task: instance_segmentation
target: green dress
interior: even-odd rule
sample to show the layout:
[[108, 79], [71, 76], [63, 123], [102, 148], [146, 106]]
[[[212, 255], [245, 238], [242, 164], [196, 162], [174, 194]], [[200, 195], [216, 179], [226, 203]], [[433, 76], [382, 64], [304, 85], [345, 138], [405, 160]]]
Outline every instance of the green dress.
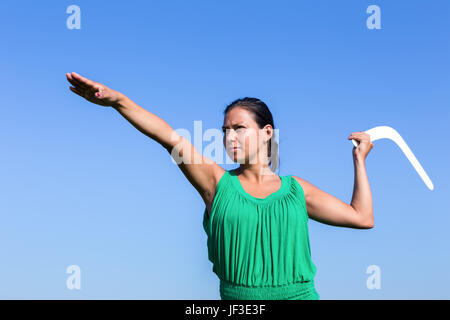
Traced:
[[234, 171], [225, 171], [217, 186], [210, 217], [205, 207], [203, 219], [203, 227], [207, 235], [208, 258], [213, 264], [213, 272], [220, 278], [220, 297], [224, 300], [318, 300], [319, 296], [314, 286], [314, 277], [316, 273], [316, 267], [311, 259], [308, 229], [308, 217], [303, 189], [291, 175], [281, 177], [281, 188], [265, 198], [255, 198], [245, 191]]

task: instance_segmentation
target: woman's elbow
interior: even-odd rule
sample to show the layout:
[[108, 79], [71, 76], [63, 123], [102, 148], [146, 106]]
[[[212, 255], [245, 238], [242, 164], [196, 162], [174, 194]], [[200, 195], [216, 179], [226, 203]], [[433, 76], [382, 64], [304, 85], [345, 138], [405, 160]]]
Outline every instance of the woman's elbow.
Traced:
[[372, 229], [374, 226], [374, 221], [373, 219], [370, 219], [365, 221], [360, 225], [361, 230], [362, 229]]
[[372, 223], [374, 222], [370, 223], [364, 228], [367, 229], [372, 229], [374, 227], [374, 223]]

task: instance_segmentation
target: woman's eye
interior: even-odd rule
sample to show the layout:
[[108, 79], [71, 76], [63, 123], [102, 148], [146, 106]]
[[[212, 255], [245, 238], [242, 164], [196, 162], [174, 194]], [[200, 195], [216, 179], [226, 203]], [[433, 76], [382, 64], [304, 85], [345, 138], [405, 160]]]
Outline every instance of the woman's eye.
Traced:
[[[244, 126], [240, 126], [236, 127], [235, 131], [243, 131], [241, 130], [246, 128]], [[223, 129], [222, 132], [224, 134], [226, 134], [226, 130], [228, 130], [228, 129]], [[234, 129], [230, 129], [229, 130], [233, 130]]]

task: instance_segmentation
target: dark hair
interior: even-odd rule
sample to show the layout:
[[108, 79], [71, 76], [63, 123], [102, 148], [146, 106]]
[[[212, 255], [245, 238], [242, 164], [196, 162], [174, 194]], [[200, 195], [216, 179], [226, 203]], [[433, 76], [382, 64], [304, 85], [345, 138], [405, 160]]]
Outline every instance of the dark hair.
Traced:
[[[241, 99], [238, 99], [229, 104], [224, 111], [225, 117], [227, 113], [234, 108], [239, 107], [244, 109], [248, 111], [252, 114], [254, 120], [258, 125], [261, 130], [265, 125], [269, 124], [275, 129], [274, 123], [273, 119], [272, 114], [267, 106], [264, 102], [256, 98], [246, 97]], [[269, 165], [272, 172], [274, 172], [278, 169], [280, 161], [279, 158], [279, 147], [278, 143], [275, 138], [274, 140], [275, 132], [274, 130], [271, 138], [268, 143], [268, 149]], [[274, 150], [271, 150], [271, 146], [272, 142], [274, 145]]]

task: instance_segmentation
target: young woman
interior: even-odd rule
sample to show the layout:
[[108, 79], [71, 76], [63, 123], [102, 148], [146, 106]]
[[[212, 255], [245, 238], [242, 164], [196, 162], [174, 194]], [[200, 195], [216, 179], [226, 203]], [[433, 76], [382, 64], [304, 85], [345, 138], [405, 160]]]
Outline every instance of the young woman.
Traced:
[[73, 72], [65, 74], [72, 86], [70, 90], [91, 102], [103, 106], [111, 106], [140, 131], [162, 145], [172, 156], [176, 155], [179, 168], [201, 196], [205, 203], [203, 226], [208, 238], [208, 258], [213, 264], [213, 270], [220, 279], [220, 294], [222, 299], [257, 300], [268, 299], [275, 300], [320, 299], [314, 285], [316, 266], [312, 263], [307, 223], [309, 218], [328, 225], [364, 229], [372, 228], [374, 224], [372, 197], [365, 167], [366, 156], [373, 147], [369, 135], [363, 132], [354, 132], [347, 138], [357, 140], [360, 144], [352, 149], [355, 175], [353, 196], [350, 205], [319, 189], [304, 179], [293, 175], [279, 176], [275, 172], [278, 165], [278, 148], [274, 138], [275, 127], [271, 113], [265, 103], [255, 98], [238, 99], [227, 106], [223, 123], [224, 143], [227, 153], [233, 161], [240, 164], [238, 169], [227, 171], [210, 159], [200, 154], [187, 139], [177, 134], [167, 122], [139, 106], [123, 94]]

